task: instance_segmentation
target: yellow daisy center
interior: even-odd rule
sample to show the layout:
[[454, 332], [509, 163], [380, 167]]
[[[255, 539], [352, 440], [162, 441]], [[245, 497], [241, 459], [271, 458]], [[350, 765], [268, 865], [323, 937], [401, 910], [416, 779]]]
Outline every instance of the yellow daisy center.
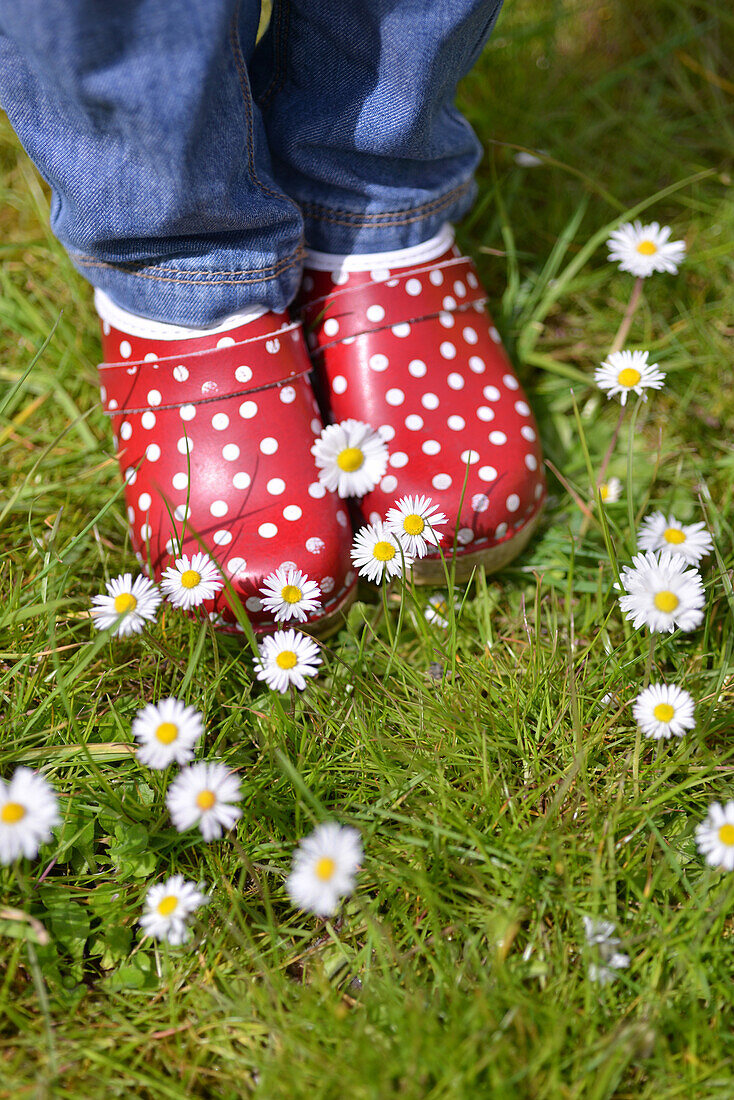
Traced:
[[675, 711], [674, 707], [667, 703], [658, 703], [653, 710], [653, 714], [657, 721], [665, 723], [669, 723], [672, 719], [674, 717]]
[[337, 465], [346, 472], [354, 472], [362, 467], [364, 460], [364, 456], [362, 451], [356, 447], [347, 447], [341, 451], [337, 457]]
[[442, 600], [433, 604], [434, 609], [439, 613], [443, 615], [447, 614], [447, 606], [446, 601]]
[[724, 844], [728, 846], [734, 845], [734, 825], [730, 824], [725, 824], [718, 829], [718, 839]]
[[131, 593], [122, 593], [114, 598], [114, 605], [115, 611], [119, 614], [134, 611], [137, 605], [137, 600]]
[[181, 574], [181, 586], [187, 589], [192, 589], [198, 586], [201, 581], [201, 576], [199, 572], [192, 569], [188, 569]]
[[200, 810], [205, 811], [212, 809], [216, 802], [216, 798], [215, 793], [208, 789], [201, 790], [196, 798], [196, 805]]
[[626, 367], [619, 372], [617, 380], [619, 384], [627, 388], [632, 388], [640, 382], [641, 378], [641, 373], [633, 367]]
[[643, 240], [637, 245], [636, 249], [638, 253], [648, 256], [654, 254], [659, 250], [652, 240]]
[[677, 528], [668, 527], [665, 531], [663, 536], [666, 542], [673, 544], [680, 544], [686, 541], [686, 536], [684, 532]]
[[301, 589], [296, 586], [291, 584], [286, 584], [281, 591], [281, 596], [284, 601], [289, 604], [294, 604], [300, 601], [303, 595]]
[[156, 729], [155, 734], [156, 739], [161, 743], [166, 745], [170, 744], [176, 740], [178, 736], [178, 728], [175, 723], [167, 721], [160, 723]]
[[4, 804], [0, 812], [0, 820], [4, 824], [12, 825], [18, 823], [26, 816], [27, 810], [22, 804], [10, 801]]
[[286, 670], [294, 668], [297, 663], [297, 656], [294, 651], [284, 650], [279, 653], [276, 658], [276, 663], [281, 669]]
[[157, 911], [160, 916], [165, 917], [172, 916], [178, 905], [178, 898], [174, 895], [166, 895], [159, 903], [157, 907]]
[[314, 873], [319, 880], [323, 882], [329, 881], [332, 877], [336, 869], [336, 862], [330, 857], [326, 856], [322, 856], [317, 862], [314, 869]]
[[417, 514], [411, 514], [406, 516], [405, 517], [403, 523], [404, 530], [409, 535], [418, 535], [422, 533], [425, 528], [425, 523], [421, 516]]
[[607, 483], [603, 483], [599, 488], [600, 496], [602, 501], [607, 501], [609, 494], [609, 487]]
[[392, 560], [395, 556], [396, 552], [396, 548], [390, 543], [386, 541], [378, 541], [373, 548], [373, 556], [377, 561], [386, 562]]
[[655, 594], [654, 599], [654, 604], [657, 609], [666, 613], [672, 613], [679, 605], [679, 598], [672, 592], [668, 590], [663, 590]]

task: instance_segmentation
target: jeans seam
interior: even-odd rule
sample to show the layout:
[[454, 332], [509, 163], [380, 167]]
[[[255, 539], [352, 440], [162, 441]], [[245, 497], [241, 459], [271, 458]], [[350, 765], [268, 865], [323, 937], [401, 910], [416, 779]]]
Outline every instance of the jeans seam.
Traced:
[[[103, 261], [82, 258], [72, 255], [72, 262], [81, 267], [91, 267], [108, 269], [138, 278], [156, 281], [200, 286], [243, 285], [268, 281], [279, 278], [283, 273], [299, 265], [304, 257], [303, 249], [299, 247], [297, 251], [270, 268], [228, 272], [187, 272], [180, 269], [158, 269], [159, 272], [134, 270], [128, 266], [114, 264]], [[235, 276], [235, 278], [211, 278], [201, 279], [185, 277], [190, 275]], [[245, 276], [257, 274], [258, 278], [239, 278]]]
[[463, 183], [439, 199], [400, 211], [389, 211], [370, 214], [353, 212], [344, 210], [334, 210], [312, 202], [301, 203], [302, 212], [316, 220], [351, 227], [368, 227], [372, 225], [389, 227], [403, 225], [424, 219], [448, 207], [467, 190], [472, 186], [472, 180]]
[[[274, 68], [273, 75], [267, 87], [257, 101], [261, 109], [267, 106], [275, 94], [282, 89], [285, 80], [287, 43], [290, 26], [290, 7], [287, 0], [276, 0], [274, 5], [276, 18], [275, 24], [271, 24], [271, 32], [273, 40]], [[283, 34], [279, 33], [284, 24]]]

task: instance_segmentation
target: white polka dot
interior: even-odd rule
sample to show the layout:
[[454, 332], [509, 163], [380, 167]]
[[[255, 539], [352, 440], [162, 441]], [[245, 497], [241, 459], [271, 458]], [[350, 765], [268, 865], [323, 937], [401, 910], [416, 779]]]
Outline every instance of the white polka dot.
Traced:
[[540, 498], [543, 494], [544, 489], [542, 483], [537, 483], [534, 494], [536, 500]]
[[251, 400], [247, 400], [239, 406], [239, 416], [245, 419], [251, 419], [258, 413], [258, 407], [255, 401]]
[[439, 490], [444, 490], [449, 488], [452, 482], [451, 477], [445, 473], [439, 473], [432, 478], [432, 483], [433, 487]]
[[233, 537], [230, 531], [224, 529], [220, 529], [215, 532], [213, 536], [213, 540], [216, 545], [226, 545], [230, 543]]
[[517, 390], [519, 387], [519, 383], [513, 375], [509, 374], [505, 374], [502, 379], [503, 383], [506, 387], [511, 390]]
[[236, 342], [235, 339], [229, 336], [224, 336], [218, 340], [216, 344], [217, 348], [222, 348], [235, 345]]
[[504, 537], [507, 533], [508, 527], [507, 523], [503, 522], [499, 524], [494, 533], [495, 539], [500, 539]]
[[388, 404], [392, 406], [399, 406], [404, 402], [405, 396], [404, 392], [398, 388], [390, 388], [385, 395], [385, 399]]
[[423, 442], [421, 448], [423, 452], [428, 455], [435, 455], [441, 452], [441, 445], [439, 441], [430, 439]]
[[472, 345], [476, 344], [478, 340], [478, 336], [475, 330], [470, 327], [465, 327], [462, 334], [466, 343]]
[[454, 327], [455, 323], [455, 318], [453, 313], [441, 311], [438, 318], [440, 323], [443, 327], [448, 329]]
[[529, 416], [531, 411], [529, 406], [526, 402], [522, 401], [517, 401], [514, 406], [516, 411], [523, 416]]
[[501, 344], [501, 337], [497, 329], [493, 325], [489, 329], [489, 334], [494, 343]]
[[112, 397], [108, 403], [108, 409], [113, 410], [117, 409], [118, 405], [118, 401]]
[[109, 334], [111, 330], [109, 322], [105, 321], [104, 320], [102, 327], [105, 335], [109, 335]]
[[129, 358], [131, 354], [132, 350], [131, 345], [128, 340], [123, 340], [119, 346], [120, 355], [125, 359]]
[[474, 495], [471, 500], [472, 508], [477, 512], [483, 512], [487, 510], [490, 502], [489, 498], [486, 494], [480, 493]]
[[457, 303], [455, 299], [451, 296], [445, 296], [442, 302], [442, 305], [444, 310], [449, 312], [457, 308]]
[[356, 336], [351, 336], [343, 339], [342, 342], [346, 347], [354, 343], [356, 339]]
[[250, 367], [246, 365], [239, 365], [235, 371], [235, 378], [242, 383], [246, 383], [250, 381], [253, 375], [253, 373]]
[[389, 362], [388, 358], [384, 354], [378, 353], [371, 356], [369, 360], [369, 365], [370, 369], [376, 372], [381, 372], [387, 369]]
[[474, 289], [478, 287], [479, 283], [477, 278], [473, 272], [469, 272], [466, 277], [466, 280], [469, 286]]
[[409, 414], [405, 420], [405, 425], [408, 430], [417, 431], [423, 427], [423, 420], [418, 414]]
[[187, 380], [189, 376], [189, 370], [183, 365], [179, 365], [173, 368], [173, 378], [178, 382], [183, 382]]
[[465, 426], [465, 421], [460, 415], [452, 415], [448, 417], [447, 422], [448, 427], [453, 431], [461, 431]]
[[308, 487], [308, 492], [311, 497], [315, 499], [319, 499], [324, 497], [326, 493], [325, 487], [319, 482], [313, 482]]
[[388, 279], [390, 275], [389, 269], [385, 268], [375, 268], [370, 271], [370, 276], [373, 281], [378, 282], [382, 282]]
[[286, 487], [285, 481], [281, 478], [272, 478], [267, 482], [266, 487], [267, 492], [271, 495], [279, 495], [283, 493]]
[[252, 612], [259, 612], [262, 608], [262, 601], [258, 597], [252, 596], [248, 597], [245, 603], [246, 608]]
[[328, 337], [335, 336], [339, 331], [339, 322], [334, 318], [329, 318], [325, 320], [323, 327], [324, 334]]
[[383, 320], [385, 315], [385, 310], [380, 304], [371, 304], [366, 311], [366, 317], [370, 322], [377, 323]]
[[499, 400], [501, 395], [499, 389], [491, 384], [483, 388], [483, 394], [486, 399], [490, 401], [495, 401]]
[[260, 442], [259, 447], [261, 452], [266, 455], [271, 455], [277, 452], [278, 448], [278, 441], [273, 437], [264, 437]]
[[150, 525], [145, 523], [141, 526], [140, 533], [142, 541], [147, 542], [150, 538], [152, 534], [152, 529]]
[[426, 365], [421, 359], [414, 359], [408, 365], [408, 371], [410, 375], [417, 378], [425, 376], [427, 369]]
[[538, 462], [536, 457], [532, 454], [527, 454], [524, 461], [527, 468], [532, 471], [536, 470], [538, 466]]
[[496, 469], [490, 465], [485, 465], [479, 468], [478, 473], [479, 478], [483, 481], [489, 482], [494, 480], [497, 478], [498, 474]]
[[128, 467], [125, 472], [124, 477], [126, 484], [131, 486], [134, 485], [137, 479], [137, 471], [132, 467]]
[[320, 419], [316, 418], [312, 418], [310, 425], [311, 431], [316, 435], [320, 434], [322, 427]]
[[132, 524], [134, 523], [136, 518], [136, 514], [135, 510], [133, 506], [127, 506], [127, 514], [129, 523]]
[[520, 497], [516, 494], [511, 494], [507, 497], [506, 504], [507, 510], [510, 512], [514, 512], [518, 510], [520, 503]]
[[233, 476], [233, 484], [236, 489], [244, 490], [250, 487], [251, 481], [251, 477], [247, 472], [239, 471]]
[[272, 338], [274, 339], [267, 340], [265, 344], [266, 349], [269, 354], [277, 354], [280, 349], [280, 340], [277, 338]]
[[348, 515], [343, 509], [339, 509], [336, 513], [336, 518], [338, 523], [343, 527], [347, 527], [349, 523]]
[[465, 381], [462, 375], [456, 372], [451, 372], [446, 379], [449, 387], [454, 390], [460, 390], [465, 386]]
[[466, 296], [466, 288], [463, 282], [459, 281], [455, 281], [453, 285], [454, 292], [457, 297], [462, 297]]
[[474, 533], [472, 529], [467, 527], [462, 527], [457, 532], [457, 542], [461, 545], [466, 545], [473, 541], [474, 537]]
[[440, 286], [444, 282], [443, 273], [439, 270], [434, 270], [430, 272], [429, 277], [430, 282], [435, 286]]
[[151, 498], [150, 494], [146, 493], [142, 493], [138, 499], [138, 506], [140, 510], [144, 512], [148, 510], [151, 504]]
[[416, 296], [420, 294], [422, 290], [422, 283], [416, 278], [409, 278], [405, 285], [405, 290], [408, 295], [412, 296]]
[[486, 365], [483, 359], [477, 356], [471, 356], [469, 360], [469, 368], [475, 373], [482, 373], [486, 370]]
[[228, 508], [226, 501], [219, 499], [212, 502], [210, 506], [210, 511], [213, 516], [218, 517], [226, 515]]
[[190, 514], [190, 508], [184, 504], [179, 504], [174, 510], [174, 518], [180, 522], [188, 518]]
[[183, 472], [177, 472], [172, 479], [172, 483], [175, 489], [181, 491], [185, 490], [188, 486], [189, 480], [187, 473]]
[[377, 432], [383, 441], [388, 442], [392, 440], [395, 436], [395, 429], [391, 425], [385, 424], [377, 427]]
[[246, 560], [241, 557], [231, 557], [226, 564], [226, 568], [230, 575], [236, 575], [245, 569], [247, 564]]
[[160, 445], [151, 442], [146, 449], [146, 457], [149, 461], [154, 462], [160, 458], [161, 452]]
[[370, 523], [375, 524], [383, 521], [383, 516], [378, 512], [374, 511], [369, 514], [369, 519]]
[[480, 455], [476, 450], [471, 449], [462, 451], [460, 457], [463, 464], [473, 464], [479, 461]]
[[476, 414], [479, 419], [486, 422], [492, 421], [495, 416], [494, 410], [487, 406], [481, 406], [476, 410]]
[[387, 475], [380, 481], [380, 487], [384, 493], [392, 493], [396, 488], [398, 483], [396, 477], [392, 475]]
[[219, 387], [217, 383], [211, 379], [202, 384], [201, 389], [202, 396], [210, 397], [218, 393]]
[[295, 521], [301, 518], [302, 514], [302, 510], [299, 505], [292, 504], [287, 506], [283, 510], [283, 517], [289, 521]]
[[333, 577], [329, 576], [324, 576], [326, 577], [321, 578], [320, 585], [321, 589], [324, 594], [328, 594], [332, 592], [335, 586], [335, 582]]
[[345, 376], [337, 375], [332, 379], [331, 386], [333, 392], [339, 395], [344, 393], [347, 388], [347, 380]]
[[165, 551], [170, 555], [177, 555], [181, 552], [177, 544], [171, 539], [166, 542]]
[[222, 455], [225, 460], [230, 461], [234, 461], [239, 458], [240, 452], [239, 446], [233, 443], [227, 443], [222, 450]]
[[191, 404], [185, 404], [179, 410], [179, 415], [182, 420], [186, 421], [190, 421], [194, 419], [196, 415], [196, 407]]
[[411, 327], [409, 323], [402, 323], [392, 326], [391, 332], [398, 338], [404, 338], [410, 335]]
[[456, 357], [456, 348], [450, 341], [445, 341], [441, 343], [439, 350], [442, 357], [450, 360]]
[[153, 389], [147, 393], [147, 400], [150, 405], [156, 406], [160, 404], [162, 399], [159, 391], [154, 389]]
[[288, 385], [283, 387], [279, 391], [279, 398], [282, 403], [289, 404], [295, 400], [296, 396], [296, 389], [292, 386]]
[[177, 442], [177, 448], [180, 454], [186, 454], [192, 451], [194, 447], [193, 440], [189, 437], [180, 437]]
[[434, 393], [428, 392], [421, 395], [421, 403], [423, 407], [429, 410], [435, 410], [439, 405], [439, 397]]
[[520, 429], [520, 433], [526, 441], [532, 442], [536, 440], [536, 434], [533, 428], [527, 425], [525, 425]]
[[312, 536], [307, 539], [305, 543], [305, 548], [311, 553], [316, 554], [320, 554], [325, 547], [324, 540], [316, 536]]
[[229, 418], [227, 414], [221, 412], [214, 415], [211, 422], [213, 428], [218, 431], [225, 430], [229, 425]]
[[389, 457], [389, 465], [394, 468], [400, 469], [407, 465], [409, 457], [405, 452], [399, 451], [392, 452]]
[[131, 437], [132, 433], [132, 426], [129, 421], [124, 421], [121, 426], [119, 434], [122, 440], [127, 440]]
[[507, 438], [506, 434], [500, 431], [492, 431], [489, 435], [489, 440], [491, 444], [498, 445], [502, 445], [507, 442]]

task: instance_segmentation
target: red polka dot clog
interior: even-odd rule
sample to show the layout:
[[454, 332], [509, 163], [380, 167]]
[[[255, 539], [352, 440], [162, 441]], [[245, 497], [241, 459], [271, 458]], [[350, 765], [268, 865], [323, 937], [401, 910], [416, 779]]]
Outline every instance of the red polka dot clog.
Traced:
[[[230, 580], [258, 633], [274, 629], [274, 615], [263, 608], [261, 589], [264, 578], [282, 564], [292, 564], [320, 584], [322, 607], [309, 613], [305, 628], [321, 634], [336, 626], [354, 595], [356, 580], [349, 563], [350, 525], [345, 505], [320, 485], [310, 447], [323, 426], [309, 378], [310, 366], [300, 326], [281, 314], [269, 313], [226, 333], [171, 341], [131, 336], [103, 322], [103, 349], [106, 361], [100, 366], [103, 407], [112, 420], [115, 442], [126, 483], [126, 500], [133, 549], [157, 579], [179, 553], [190, 554], [203, 549], [210, 553]], [[202, 606], [224, 631], [238, 629], [225, 589]]]
[[[388, 469], [377, 487], [360, 501], [364, 516], [371, 521], [384, 515], [397, 498], [410, 494], [427, 494], [449, 519], [441, 545], [446, 555], [456, 545], [457, 579], [466, 579], [477, 564], [496, 571], [523, 549], [537, 524], [546, 490], [534, 417], [485, 307], [486, 296], [472, 261], [451, 249], [431, 263], [406, 269], [352, 272], [307, 269], [300, 306], [325, 403], [335, 422], [354, 416], [379, 429], [390, 450]], [[414, 563], [414, 577], [421, 583], [439, 582], [445, 571], [436, 552]]]

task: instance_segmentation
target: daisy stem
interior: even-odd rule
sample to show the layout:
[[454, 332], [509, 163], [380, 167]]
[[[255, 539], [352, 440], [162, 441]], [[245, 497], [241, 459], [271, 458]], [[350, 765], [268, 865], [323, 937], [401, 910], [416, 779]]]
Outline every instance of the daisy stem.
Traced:
[[623, 317], [619, 328], [608, 353], [610, 355], [621, 350], [625, 342], [629, 332], [633, 318], [640, 301], [643, 284], [643, 277], [637, 277], [635, 282], [627, 308]]
[[643, 685], [646, 689], [649, 685], [652, 671], [654, 654], [656, 643], [656, 635], [652, 632], [649, 639], [647, 658], [646, 661], [644, 675], [644, 683]]
[[[389, 585], [386, 577], [383, 577], [382, 586], [382, 599], [384, 615], [391, 650], [394, 650], [395, 642], [395, 638], [393, 632], [388, 603], [388, 591]], [[390, 660], [392, 659], [392, 654]]]

